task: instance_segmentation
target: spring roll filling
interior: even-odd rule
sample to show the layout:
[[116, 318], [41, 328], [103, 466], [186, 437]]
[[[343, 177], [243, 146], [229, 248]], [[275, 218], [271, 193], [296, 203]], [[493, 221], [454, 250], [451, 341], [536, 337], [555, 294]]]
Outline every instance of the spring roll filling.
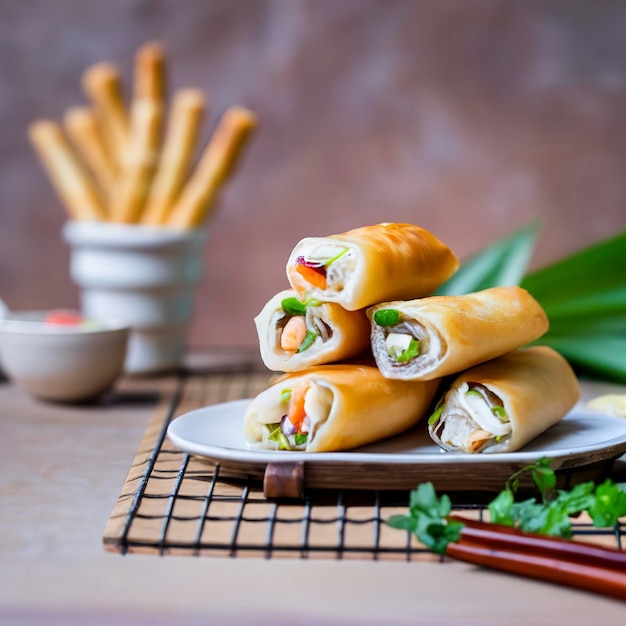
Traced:
[[264, 448], [278, 450], [305, 450], [309, 442], [312, 442], [318, 429], [328, 419], [333, 401], [333, 394], [330, 389], [314, 382], [304, 382], [294, 389], [281, 389], [277, 411], [272, 412], [274, 416], [280, 414], [280, 420], [263, 423], [261, 443]]
[[379, 309], [374, 316], [373, 334], [376, 341], [383, 342], [392, 367], [401, 367], [407, 363], [412, 363], [415, 367], [426, 368], [431, 367], [442, 358], [446, 350], [446, 344], [440, 334], [435, 328], [427, 327], [419, 321], [404, 316], [401, 312], [394, 309]]
[[324, 290], [339, 292], [343, 291], [345, 285], [350, 275], [356, 267], [356, 255], [353, 249], [343, 245], [325, 242], [321, 242], [310, 250], [306, 255], [297, 257], [295, 271], [301, 274], [305, 280], [315, 287]]
[[[274, 330], [273, 351], [278, 354], [292, 354], [303, 352], [316, 343], [323, 344], [333, 338], [333, 330], [329, 324], [323, 317], [320, 308], [315, 306], [305, 306], [305, 315], [288, 313], [284, 308], [274, 312], [270, 324]], [[299, 325], [292, 322], [300, 322], [301, 331], [293, 331], [293, 327]]]
[[511, 436], [512, 426], [501, 399], [484, 385], [473, 382], [465, 382], [448, 394], [439, 405], [429, 420], [433, 432], [440, 440], [445, 449], [454, 451], [477, 452], [494, 445], [501, 443]]

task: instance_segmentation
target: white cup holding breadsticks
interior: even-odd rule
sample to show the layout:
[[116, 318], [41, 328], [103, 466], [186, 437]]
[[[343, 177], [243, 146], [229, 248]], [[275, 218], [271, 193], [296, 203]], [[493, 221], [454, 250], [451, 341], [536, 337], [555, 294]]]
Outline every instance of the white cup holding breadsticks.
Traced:
[[71, 249], [70, 274], [81, 291], [83, 314], [102, 319], [114, 317], [132, 327], [125, 370], [129, 373], [150, 373], [179, 366], [185, 347], [185, 332], [191, 318], [194, 291], [201, 278], [203, 250], [208, 237], [208, 225], [218, 195], [240, 159], [242, 151], [258, 124], [255, 113], [239, 105], [225, 110], [205, 148], [197, 150], [208, 101], [200, 89], [182, 88], [167, 101], [165, 53], [159, 44], [149, 43], [140, 48], [136, 55], [132, 96], [127, 107], [120, 73], [113, 63], [101, 62], [86, 69], [82, 83], [89, 105], [69, 109], [62, 121], [38, 120], [29, 127], [29, 137], [70, 217], [62, 232]]

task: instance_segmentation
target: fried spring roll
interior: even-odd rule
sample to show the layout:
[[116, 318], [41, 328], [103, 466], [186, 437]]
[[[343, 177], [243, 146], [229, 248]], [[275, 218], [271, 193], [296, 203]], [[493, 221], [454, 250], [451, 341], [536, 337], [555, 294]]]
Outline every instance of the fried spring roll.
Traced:
[[72, 219], [77, 220], [106, 220], [106, 210], [98, 189], [67, 141], [59, 125], [53, 121], [41, 120], [29, 126], [29, 137], [45, 168], [53, 185], [63, 201]]
[[298, 371], [311, 366], [335, 362], [351, 358], [361, 353], [369, 346], [370, 328], [369, 322], [363, 310], [351, 312], [337, 304], [314, 301], [303, 302], [294, 290], [284, 290], [273, 297], [254, 320], [258, 334], [261, 357], [267, 368], [274, 371], [291, 372]]
[[492, 288], [460, 296], [436, 296], [408, 301], [395, 301], [377, 304], [366, 311], [372, 325], [371, 344], [376, 363], [384, 376], [391, 378], [422, 380], [456, 373], [520, 347], [538, 338], [548, 330], [549, 321], [541, 305], [525, 290], [516, 286]]
[[452, 251], [429, 231], [411, 224], [383, 223], [353, 230], [333, 236], [305, 238], [296, 245], [289, 258], [286, 269], [291, 287], [300, 294], [339, 304], [349, 310], [356, 310], [387, 300], [416, 298], [429, 295], [458, 269], [459, 261]]
[[257, 396], [247, 408], [244, 420], [244, 435], [250, 445], [266, 449], [317, 452], [348, 450], [401, 433], [417, 423], [425, 414], [436, 392], [439, 382], [394, 381], [384, 378], [375, 366], [335, 364], [310, 368], [301, 372], [287, 374]]
[[559, 421], [574, 407], [580, 396], [579, 384], [573, 370], [565, 359], [551, 348], [542, 346], [517, 350], [466, 371], [454, 381], [429, 419], [429, 435], [444, 450], [454, 452], [483, 453], [514, 452], [518, 450]]

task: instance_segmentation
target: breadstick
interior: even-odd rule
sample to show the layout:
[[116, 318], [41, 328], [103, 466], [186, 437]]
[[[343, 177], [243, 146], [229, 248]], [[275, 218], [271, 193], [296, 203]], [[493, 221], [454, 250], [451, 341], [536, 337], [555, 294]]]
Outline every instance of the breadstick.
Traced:
[[83, 76], [83, 88], [92, 101], [99, 119], [103, 127], [103, 136], [106, 143], [113, 152], [118, 164], [122, 162], [129, 131], [129, 120], [123, 98], [121, 78], [117, 69], [112, 63], [102, 62], [92, 66], [86, 70]]
[[141, 47], [136, 54], [135, 61], [134, 92], [133, 96], [134, 100], [147, 99], [162, 103], [166, 95], [166, 84], [165, 55], [162, 47], [157, 43], [148, 43]]
[[142, 212], [157, 162], [163, 111], [161, 106], [150, 100], [138, 100], [133, 103], [132, 112], [131, 131], [122, 171], [116, 188], [111, 207], [111, 219], [118, 222], [133, 223], [138, 222]]
[[178, 228], [194, 228], [207, 219], [220, 187], [234, 169], [245, 143], [258, 123], [256, 115], [243, 107], [235, 106], [227, 110], [222, 117], [220, 122], [202, 156], [199, 163], [173, 209], [167, 223]]
[[205, 98], [201, 91], [194, 89], [183, 89], [175, 95], [167, 131], [157, 171], [150, 192], [141, 223], [153, 225], [160, 225], [164, 224], [185, 182], [192, 159], [193, 159], [205, 111]]
[[46, 120], [40, 120], [30, 125], [28, 132], [30, 140], [38, 154], [50, 178], [53, 185], [63, 201], [72, 219], [77, 220], [106, 220], [106, 210], [95, 185], [72, 150], [64, 136], [60, 126], [54, 122]]
[[116, 176], [116, 168], [110, 154], [107, 150], [100, 133], [94, 112], [86, 107], [75, 107], [68, 110], [64, 117], [64, 127], [73, 143], [89, 167], [106, 196], [110, 196], [114, 187]]

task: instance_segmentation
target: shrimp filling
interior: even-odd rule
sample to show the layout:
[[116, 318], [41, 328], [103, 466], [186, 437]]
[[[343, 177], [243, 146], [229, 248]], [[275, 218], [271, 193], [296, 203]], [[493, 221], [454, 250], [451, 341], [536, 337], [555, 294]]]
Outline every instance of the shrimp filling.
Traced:
[[329, 324], [322, 317], [322, 309], [317, 306], [306, 306], [304, 314], [293, 315], [281, 310], [275, 312], [271, 327], [275, 328], [274, 337], [274, 343], [275, 349], [291, 354], [304, 352], [316, 343], [325, 343], [333, 337], [333, 331]]

